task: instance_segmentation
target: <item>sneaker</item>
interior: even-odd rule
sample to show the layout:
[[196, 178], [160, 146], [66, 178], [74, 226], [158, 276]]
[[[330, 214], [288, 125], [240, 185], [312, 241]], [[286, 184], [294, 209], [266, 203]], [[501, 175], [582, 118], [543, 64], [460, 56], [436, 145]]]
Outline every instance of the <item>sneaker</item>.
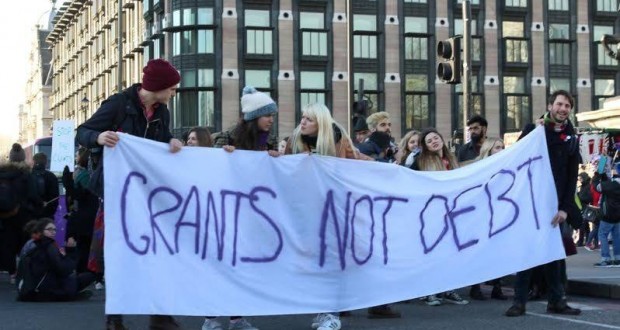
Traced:
[[584, 247], [586, 250], [591, 251], [595, 250], [595, 248], [593, 244], [594, 243], [589, 243], [590, 244], [586, 244]]
[[259, 329], [253, 326], [244, 318], [239, 318], [241, 319], [231, 320], [229, 324], [229, 330], [259, 330]]
[[78, 293], [75, 298], [75, 300], [79, 301], [86, 300], [90, 299], [93, 295], [93, 292], [90, 290], [83, 290], [79, 292]]
[[209, 319], [205, 318], [205, 320], [202, 326], [201, 330], [223, 330], [223, 328], [221, 324], [217, 321], [214, 319]]
[[442, 304], [442, 300], [435, 295], [431, 295], [426, 297], [425, 296], [424, 301], [425, 303], [430, 306], [438, 306]]
[[612, 267], [614, 266], [614, 262], [610, 260], [601, 260], [603, 261], [594, 264], [594, 267], [600, 267], [607, 268]]
[[313, 329], [322, 330], [337, 330], [341, 329], [341, 322], [338, 317], [332, 314], [324, 313], [317, 315], [313, 320], [311, 325]]
[[460, 305], [464, 305], [469, 303], [469, 301], [462, 298], [459, 294], [454, 291], [449, 291], [445, 293], [444, 292], [443, 297], [444, 301], [454, 304]]
[[96, 282], [95, 285], [95, 290], [103, 290], [105, 288], [103, 283], [101, 282]]
[[613, 263], [612, 267], [620, 267], [620, 260], [617, 259], [613, 261]]

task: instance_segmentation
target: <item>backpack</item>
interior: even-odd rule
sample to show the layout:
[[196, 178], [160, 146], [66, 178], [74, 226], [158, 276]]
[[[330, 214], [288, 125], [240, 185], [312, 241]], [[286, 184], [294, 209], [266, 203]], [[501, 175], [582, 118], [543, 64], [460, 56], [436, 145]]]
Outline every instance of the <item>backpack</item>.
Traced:
[[579, 191], [578, 193], [578, 197], [582, 204], [588, 204], [593, 202], [593, 199], [592, 194], [590, 190], [590, 186], [589, 184], [586, 186], [582, 186]]
[[17, 301], [32, 301], [42, 299], [39, 289], [47, 276], [48, 262], [46, 250], [44, 247], [40, 247], [36, 246], [21, 257], [18, 265], [16, 277], [17, 295]]
[[38, 196], [41, 200], [46, 201], [46, 196], [47, 196], [46, 192], [45, 171], [41, 170], [33, 170], [32, 172], [35, 183], [36, 192], [36, 196]]
[[16, 179], [0, 178], [0, 218], [4, 218], [12, 216], [18, 212], [20, 204], [19, 195], [19, 190], [15, 187], [16, 183]]

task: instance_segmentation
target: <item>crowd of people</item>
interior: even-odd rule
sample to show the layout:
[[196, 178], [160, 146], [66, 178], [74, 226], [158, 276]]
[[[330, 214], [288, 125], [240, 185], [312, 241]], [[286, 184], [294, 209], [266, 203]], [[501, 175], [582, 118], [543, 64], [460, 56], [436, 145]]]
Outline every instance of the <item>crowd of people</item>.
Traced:
[[[398, 144], [392, 137], [390, 114], [381, 110], [355, 122], [351, 137], [346, 128], [332, 118], [330, 110], [323, 104], [310, 104], [303, 108], [299, 125], [287, 137], [280, 140], [271, 132], [279, 108], [270, 96], [250, 86], [244, 88], [240, 99], [242, 116], [232, 128], [214, 134], [205, 127], [193, 127], [180, 139], [174, 138], [169, 129], [170, 115], [166, 106], [175, 93], [181, 77], [171, 64], [163, 60], [152, 60], [144, 67], [142, 81], [107, 99], [94, 115], [77, 128], [76, 139], [82, 147], [77, 153], [75, 170], [72, 174], [66, 168], [61, 179], [66, 190], [68, 211], [64, 247], [60, 248], [55, 235], [54, 211], [58, 205], [58, 186], [55, 175], [45, 170], [45, 154], [35, 155], [35, 165], [31, 170], [24, 162], [23, 149], [16, 144], [11, 151], [10, 162], [0, 166], [0, 270], [6, 270], [17, 283], [22, 300], [68, 300], [89, 297], [87, 287], [94, 281], [97, 288], [103, 287], [103, 230], [106, 220], [103, 211], [103, 183], [102, 146], [113, 147], [119, 142], [117, 131], [156, 141], [168, 143], [171, 152], [177, 152], [184, 147], [213, 147], [232, 152], [238, 149], [265, 152], [274, 157], [284, 157], [289, 154], [308, 153], [343, 158], [390, 163], [417, 171], [449, 171], [494, 155], [504, 149], [503, 140], [487, 136], [488, 122], [477, 114], [467, 122], [470, 140], [455, 151], [450, 149], [441, 133], [434, 128], [406, 132]], [[580, 175], [581, 188], [576, 192], [580, 158], [574, 128], [568, 117], [575, 103], [568, 92], [560, 90], [551, 94], [545, 114], [534, 124], [525, 127], [522, 137], [532, 131], [536, 125], [544, 125], [553, 176], [556, 186], [559, 207], [550, 224], [580, 231], [579, 244], [592, 248], [600, 243], [602, 259], [599, 266], [619, 265], [620, 255], [610, 256], [607, 235], [612, 234], [615, 254], [620, 253], [619, 216], [611, 215], [616, 204], [620, 205], [620, 179], [600, 174], [591, 179], [586, 175]], [[548, 303], [547, 312], [577, 316], [581, 310], [567, 306], [564, 285], [565, 263], [560, 260], [539, 267], [541, 278], [546, 280]], [[506, 312], [507, 317], [524, 315], [527, 300], [532, 296], [531, 277], [535, 270], [525, 270], [517, 274], [514, 303]], [[349, 311], [318, 314], [312, 321], [312, 327], [321, 330], [339, 330], [342, 326], [340, 317], [350, 315]], [[427, 305], [434, 306], [449, 303], [464, 305], [470, 303], [453, 290], [421, 298]], [[151, 329], [178, 329], [179, 325], [172, 316], [150, 315]], [[389, 305], [370, 307], [367, 311], [369, 318], [399, 318], [401, 314]], [[228, 330], [257, 330], [247, 319], [241, 316], [228, 316]], [[206, 316], [201, 330], [216, 330], [224, 328], [215, 315]], [[121, 315], [106, 315], [107, 329], [125, 329]], [[506, 300], [499, 278], [489, 282], [492, 286], [491, 299]], [[478, 284], [470, 287], [469, 296], [475, 300], [486, 300]], [[39, 263], [41, 267], [32, 274], [24, 274], [18, 266], [26, 267], [25, 263]], [[588, 209], [594, 212], [593, 229], [580, 221]], [[42, 280], [32, 289], [32, 277]], [[579, 211], [576, 201], [583, 203], [584, 211]], [[12, 188], [16, 194], [6, 193]]]

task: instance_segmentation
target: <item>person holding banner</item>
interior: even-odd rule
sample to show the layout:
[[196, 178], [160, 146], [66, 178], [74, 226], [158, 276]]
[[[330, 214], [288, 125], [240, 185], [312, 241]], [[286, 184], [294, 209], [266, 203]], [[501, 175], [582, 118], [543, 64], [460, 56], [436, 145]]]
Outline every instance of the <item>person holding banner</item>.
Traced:
[[[353, 143], [351, 139], [344, 128], [332, 118], [328, 108], [322, 104], [315, 103], [307, 105], [303, 108], [301, 122], [294, 131], [292, 136], [289, 140], [285, 149], [285, 154], [312, 153], [327, 156], [352, 159], [359, 159], [357, 152], [353, 147]], [[337, 315], [330, 313], [320, 313], [312, 320], [312, 328], [320, 330], [337, 330], [341, 328], [341, 321]]]
[[[227, 131], [223, 131], [215, 136], [214, 146], [232, 153], [235, 149], [259, 151], [266, 151], [273, 157], [279, 157], [277, 138], [271, 134], [271, 129], [274, 121], [274, 117], [278, 109], [276, 104], [270, 96], [257, 90], [251, 86], [246, 86], [243, 90], [241, 100], [241, 104], [243, 117], [239, 119], [237, 125]], [[244, 318], [240, 316], [232, 316], [230, 319], [229, 330], [259, 330], [253, 326]], [[221, 325], [211, 317], [207, 317], [202, 327], [202, 330], [218, 330], [222, 329]]]
[[[170, 115], [167, 105], [170, 100], [175, 94], [181, 77], [177, 69], [168, 62], [162, 59], [155, 59], [149, 61], [143, 69], [142, 83], [135, 84], [105, 100], [95, 114], [77, 128], [76, 138], [80, 145], [89, 148], [104, 146], [112, 148], [119, 142], [119, 132], [169, 144], [171, 152], [178, 152], [183, 146], [181, 141], [173, 137], [169, 129]], [[152, 315], [150, 319], [150, 329], [179, 329], [178, 325], [172, 316]], [[103, 198], [103, 166], [98, 166], [91, 178], [89, 188]], [[93, 246], [103, 246], [103, 201], [95, 222]], [[121, 315], [108, 315], [106, 322], [107, 329], [125, 329]], [[103, 265], [99, 262], [93, 263], [89, 262], [89, 269], [96, 273], [103, 271]], [[103, 250], [91, 254], [91, 260], [99, 260]]]
[[[421, 145], [421, 151], [412, 165], [412, 169], [422, 171], [443, 171], [455, 169], [459, 167], [458, 162], [445, 143], [442, 135], [434, 128], [427, 128], [422, 132], [420, 137]], [[468, 304], [470, 301], [463, 299], [456, 291], [452, 290], [443, 293], [439, 296], [433, 294], [424, 298], [425, 303], [430, 306], [436, 306], [441, 305], [443, 301], [455, 304], [462, 305]]]
[[209, 130], [205, 127], [194, 127], [188, 131], [186, 143], [187, 146], [212, 147], [213, 144]]
[[270, 96], [257, 90], [251, 86], [246, 86], [243, 90], [241, 100], [241, 106], [243, 115], [235, 126], [227, 131], [223, 131], [215, 136], [214, 147], [223, 148], [227, 151], [231, 152], [236, 149], [260, 151], [267, 151], [270, 155], [275, 157], [279, 156], [278, 149], [278, 138], [271, 134], [271, 130], [274, 120], [274, 116], [277, 112], [277, 105]]
[[[546, 113], [536, 124], [544, 126], [552, 174], [555, 182], [558, 201], [558, 211], [551, 220], [551, 225], [555, 227], [566, 221], [573, 222], [574, 218], [568, 216], [576, 211], [575, 197], [576, 184], [580, 159], [578, 140], [573, 126], [569, 118], [570, 113], [574, 105], [574, 101], [570, 93], [564, 90], [557, 90], [550, 96]], [[566, 301], [562, 275], [562, 260], [556, 260], [544, 265], [545, 276], [548, 286], [548, 299], [547, 312], [556, 314], [573, 315], [579, 315], [581, 310], [569, 306]], [[505, 313], [506, 316], [513, 317], [525, 315], [529, 289], [528, 285], [533, 269], [527, 269], [517, 273], [515, 284], [515, 294], [513, 304]], [[534, 130], [536, 125], [529, 124], [523, 129], [520, 139]], [[572, 223], [572, 228], [578, 228], [578, 224]]]

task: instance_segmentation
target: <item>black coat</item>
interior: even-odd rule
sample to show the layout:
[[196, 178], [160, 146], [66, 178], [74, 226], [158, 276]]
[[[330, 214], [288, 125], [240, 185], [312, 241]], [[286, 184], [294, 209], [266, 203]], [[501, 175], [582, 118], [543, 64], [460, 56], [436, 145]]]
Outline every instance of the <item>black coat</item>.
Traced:
[[[565, 211], [568, 215], [568, 220], [573, 228], [579, 228], [578, 222], [580, 218], [578, 209], [575, 203], [575, 195], [579, 164], [581, 159], [578, 140], [572, 122], [568, 121], [564, 133], [567, 137], [566, 141], [563, 141], [560, 133], [554, 131], [553, 127], [549, 125], [545, 125], [545, 133], [552, 174], [554, 179], [558, 201], [558, 209]], [[519, 139], [528, 134], [537, 127], [533, 124], [528, 124], [524, 129]]]
[[72, 298], [77, 292], [77, 282], [75, 276], [71, 276], [75, 272], [76, 262], [76, 256], [73, 248], [67, 248], [67, 254], [63, 255], [60, 251], [54, 240], [45, 236], [35, 242], [36, 248], [46, 251], [45, 265], [41, 265], [47, 271], [39, 289], [40, 293], [52, 299]]
[[[46, 203], [39, 212], [38, 216], [41, 217], [54, 218], [54, 216], [58, 207], [59, 187], [58, 179], [55, 174], [49, 171], [45, 170], [45, 165], [35, 165], [32, 171], [33, 179], [35, 182], [35, 186], [38, 186], [37, 180], [37, 175], [42, 175], [44, 182], [44, 189], [43, 196], [38, 196], [42, 201]], [[37, 174], [38, 171], [41, 174]]]
[[[103, 102], [95, 114], [78, 127], [76, 137], [79, 144], [88, 148], [100, 147], [97, 143], [97, 138], [102, 132], [109, 131], [117, 131], [156, 141], [168, 143], [173, 137], [169, 129], [170, 115], [168, 108], [165, 104], [160, 104], [155, 110], [152, 118], [148, 123], [144, 114], [138, 94], [141, 84], [135, 84], [122, 92], [113, 95]], [[90, 188], [98, 196], [103, 197], [103, 166], [99, 166], [92, 175]]]

